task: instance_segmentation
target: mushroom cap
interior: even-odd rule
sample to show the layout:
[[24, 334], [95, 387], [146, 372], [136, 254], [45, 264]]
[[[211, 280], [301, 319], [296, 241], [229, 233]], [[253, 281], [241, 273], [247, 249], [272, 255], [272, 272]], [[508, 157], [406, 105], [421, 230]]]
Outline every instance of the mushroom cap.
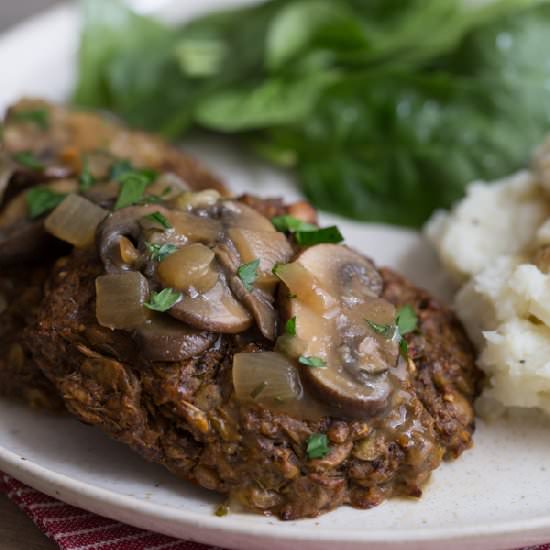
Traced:
[[[383, 411], [387, 405], [394, 386], [390, 370], [397, 365], [399, 351], [397, 341], [379, 333], [371, 327], [368, 321], [381, 325], [393, 325], [396, 309], [388, 302], [380, 298], [383, 283], [380, 275], [370, 260], [345, 246], [329, 244], [320, 244], [307, 249], [299, 255], [295, 262], [282, 267], [277, 271], [290, 292], [282, 292], [280, 298], [282, 306], [288, 317], [295, 317], [297, 338], [304, 344], [301, 362], [302, 375], [308, 386], [323, 399], [347, 414], [355, 416], [373, 416]], [[314, 364], [308, 358], [321, 359], [321, 367]]]
[[184, 295], [180, 301], [168, 311], [171, 316], [196, 328], [208, 331], [222, 333], [238, 333], [247, 330], [252, 324], [252, 318], [250, 314], [233, 296], [223, 276], [220, 276], [215, 285], [205, 293], [194, 296]]
[[142, 355], [150, 361], [159, 361], [174, 362], [187, 359], [204, 352], [214, 343], [218, 336], [214, 333], [196, 330], [179, 321], [163, 315], [157, 315], [133, 333], [133, 337], [137, 344]]

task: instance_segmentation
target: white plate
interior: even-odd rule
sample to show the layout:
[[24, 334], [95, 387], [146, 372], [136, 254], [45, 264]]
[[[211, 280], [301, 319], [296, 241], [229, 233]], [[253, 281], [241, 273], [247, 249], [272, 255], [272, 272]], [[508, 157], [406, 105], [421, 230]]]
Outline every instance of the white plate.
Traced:
[[[158, 466], [148, 464], [122, 446], [74, 420], [40, 413], [4, 401], [0, 403], [0, 468], [48, 494], [103, 515], [174, 536], [242, 550], [278, 549], [352, 550], [368, 547], [372, 549], [423, 548], [510, 548], [550, 540], [550, 437], [545, 426], [517, 420], [487, 425], [478, 421], [474, 448], [454, 463], [446, 464], [436, 471], [421, 500], [395, 499], [367, 512], [344, 507], [318, 519], [284, 523], [255, 515], [234, 513], [222, 519], [212, 515], [219, 498], [175, 479]], [[63, 99], [70, 88], [77, 32], [75, 14], [66, 6], [25, 23], [0, 39], [0, 109], [23, 94]], [[325, 215], [324, 222], [338, 221], [349, 243], [369, 254], [379, 263], [393, 265], [419, 284], [444, 297], [450, 291], [430, 249], [417, 234], [385, 227], [345, 222]], [[287, 174], [274, 171], [219, 144], [194, 144], [189, 146], [229, 181], [235, 190], [250, 190], [263, 195], [297, 196]], [[177, 11], [191, 13], [199, 2], [178, 2]], [[228, 2], [202, 0], [200, 9]], [[145, 8], [152, 0], [139, 2]]]

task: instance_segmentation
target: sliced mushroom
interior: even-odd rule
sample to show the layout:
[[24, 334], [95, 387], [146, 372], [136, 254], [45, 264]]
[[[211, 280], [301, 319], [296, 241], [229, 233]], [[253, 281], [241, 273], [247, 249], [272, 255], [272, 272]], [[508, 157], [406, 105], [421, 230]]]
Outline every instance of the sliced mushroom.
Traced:
[[277, 336], [277, 325], [278, 315], [273, 304], [273, 296], [262, 290], [255, 288], [247, 290], [241, 280], [236, 276], [231, 278], [230, 285], [232, 290], [235, 295], [252, 314], [261, 333], [268, 339], [274, 341]]
[[[275, 340], [277, 333], [277, 327], [278, 315], [273, 305], [274, 301], [273, 291], [277, 281], [272, 274], [273, 267], [276, 263], [288, 261], [292, 253], [292, 249], [283, 234], [270, 231], [254, 231], [237, 227], [228, 228], [226, 241], [218, 244], [215, 249], [216, 254], [226, 271], [231, 289], [236, 296], [252, 314], [262, 334], [269, 340]], [[240, 265], [251, 262], [257, 259], [260, 261], [257, 272], [257, 280], [252, 288], [247, 288], [236, 274]]]
[[310, 247], [298, 257], [297, 261], [277, 271], [289, 290], [280, 297], [287, 316], [296, 318], [296, 334], [306, 348], [300, 359], [304, 379], [319, 396], [351, 415], [373, 416], [384, 410], [393, 389], [393, 384], [390, 369], [396, 366], [399, 354], [397, 338], [392, 338], [395, 313], [393, 305], [380, 298], [382, 279], [373, 264], [361, 255], [343, 246], [327, 244]]
[[223, 200], [217, 205], [219, 218], [225, 228], [237, 227], [254, 231], [275, 232], [275, 229], [271, 222], [254, 209], [240, 202], [233, 200]]
[[98, 247], [99, 254], [106, 272], [110, 274], [121, 273], [131, 268], [122, 261], [120, 250], [120, 243], [122, 236], [133, 241], [139, 240], [142, 230], [140, 223], [144, 216], [160, 210], [157, 205], [149, 205], [147, 206], [137, 206], [125, 208], [112, 213], [99, 225], [96, 239]]
[[199, 331], [193, 329], [186, 324], [166, 316], [157, 315], [134, 332], [133, 336], [143, 357], [151, 361], [161, 361], [172, 362], [184, 360], [204, 352], [215, 342], [217, 335], [211, 332]]
[[220, 277], [215, 285], [206, 294], [184, 295], [182, 299], [168, 311], [171, 316], [187, 323], [196, 328], [209, 331], [223, 333], [239, 333], [249, 328], [252, 323], [252, 318], [248, 311], [234, 298], [224, 278]]

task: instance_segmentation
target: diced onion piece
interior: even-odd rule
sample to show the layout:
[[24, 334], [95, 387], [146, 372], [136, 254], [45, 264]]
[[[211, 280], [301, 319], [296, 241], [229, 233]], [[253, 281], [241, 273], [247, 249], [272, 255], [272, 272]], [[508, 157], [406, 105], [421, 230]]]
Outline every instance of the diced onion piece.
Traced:
[[211, 189], [207, 189], [197, 192], [192, 192], [188, 191], [183, 193], [176, 197], [174, 201], [176, 207], [182, 210], [188, 210], [194, 208], [206, 207], [214, 205], [220, 198], [220, 194], [217, 190]]
[[60, 204], [55, 209], [45, 220], [45, 229], [59, 239], [69, 243], [77, 247], [86, 247], [94, 242], [97, 227], [102, 220], [108, 215], [107, 211], [94, 204], [88, 200], [75, 194], [71, 194]]
[[194, 288], [200, 292], [204, 292], [211, 288], [217, 281], [218, 275], [212, 268], [211, 265], [215, 255], [211, 249], [204, 245], [199, 243], [195, 243], [183, 247], [165, 258], [158, 266], [158, 274], [159, 278], [165, 287], [183, 290]]
[[253, 401], [264, 404], [279, 403], [291, 400], [299, 400], [302, 396], [303, 390], [296, 366], [282, 354], [274, 352], [260, 352], [256, 353], [238, 353], [234, 355], [232, 375], [236, 398], [242, 401]]
[[127, 272], [121, 274], [100, 276], [96, 278], [96, 314], [99, 325], [113, 329], [131, 330], [140, 326], [147, 320], [147, 312], [143, 305], [149, 294], [149, 286], [146, 278], [140, 272]]
[[236, 227], [229, 228], [228, 235], [235, 245], [241, 257], [241, 263], [248, 263], [257, 259], [260, 260], [259, 270], [272, 276], [272, 270], [275, 264], [288, 262], [292, 255], [292, 249], [286, 237], [283, 233], [277, 232], [253, 231]]

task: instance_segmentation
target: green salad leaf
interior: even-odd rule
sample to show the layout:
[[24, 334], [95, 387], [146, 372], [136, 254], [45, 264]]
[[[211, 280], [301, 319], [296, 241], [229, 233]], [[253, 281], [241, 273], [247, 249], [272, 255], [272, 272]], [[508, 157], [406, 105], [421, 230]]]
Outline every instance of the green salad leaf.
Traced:
[[195, 128], [239, 136], [267, 161], [293, 169], [306, 196], [316, 206], [351, 218], [418, 227], [438, 208], [449, 206], [464, 194], [465, 185], [474, 179], [497, 179], [525, 165], [532, 149], [550, 129], [550, 65], [546, 60], [550, 45], [550, 0], [493, 0], [487, 3], [450, 0], [270, 0], [258, 4], [208, 14], [172, 27], [129, 11], [120, 0], [83, 0], [84, 27], [80, 47], [79, 80], [73, 99], [82, 106], [112, 109], [132, 124], [160, 132], [169, 137], [178, 137]]

